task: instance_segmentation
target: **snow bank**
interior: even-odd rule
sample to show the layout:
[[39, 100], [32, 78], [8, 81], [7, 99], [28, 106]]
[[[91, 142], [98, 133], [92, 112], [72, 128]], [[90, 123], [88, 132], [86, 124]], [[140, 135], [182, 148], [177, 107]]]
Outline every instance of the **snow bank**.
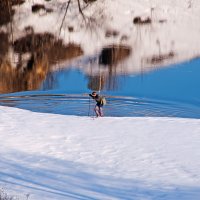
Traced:
[[196, 119], [160, 118], [115, 118], [109, 117], [94, 119], [89, 117], [67, 116], [31, 112], [14, 108], [0, 107], [0, 139], [1, 143], [0, 150], [0, 185], [12, 193], [29, 195], [31, 200], [46, 199], [50, 200], [63, 199], [150, 199], [156, 200], [159, 199], [173, 200], [174, 199], [195, 200], [199, 199], [200, 193], [200, 153], [199, 149], [200, 143], [200, 120]]
[[[53, 0], [49, 2], [45, 2], [42, 0], [36, 0], [32, 1], [28, 1], [19, 7], [16, 8], [16, 12], [14, 20], [14, 38], [17, 38], [25, 33], [24, 28], [28, 26], [32, 26], [35, 32], [50, 32], [57, 36], [62, 38], [66, 43], [73, 42], [80, 44], [84, 51], [86, 56], [88, 55], [93, 56], [100, 52], [103, 47], [112, 44], [121, 44], [130, 46], [132, 49], [132, 53], [129, 58], [125, 61], [123, 71], [125, 73], [138, 73], [151, 70], [153, 65], [162, 66], [194, 58], [200, 56], [200, 42], [199, 38], [200, 30], [200, 4], [199, 0], [187, 1], [189, 0], [170, 0], [166, 1], [160, 0], [128, 0], [124, 1], [120, 0], [99, 0], [88, 6], [83, 6], [83, 12], [85, 16], [85, 20], [79, 12], [77, 6], [77, 2], [74, 0], [68, 10], [65, 20], [63, 21], [67, 3], [60, 0]], [[50, 13], [31, 13], [31, 6], [37, 3], [45, 4], [46, 8], [54, 10]], [[152, 23], [140, 25], [132, 23], [135, 17], [140, 17], [143, 19], [150, 18]], [[117, 33], [108, 37], [106, 34], [108, 31]], [[116, 71], [121, 74], [122, 69], [118, 68]], [[73, 27], [73, 31], [69, 31], [69, 27]], [[152, 58], [154, 61], [152, 64]]]

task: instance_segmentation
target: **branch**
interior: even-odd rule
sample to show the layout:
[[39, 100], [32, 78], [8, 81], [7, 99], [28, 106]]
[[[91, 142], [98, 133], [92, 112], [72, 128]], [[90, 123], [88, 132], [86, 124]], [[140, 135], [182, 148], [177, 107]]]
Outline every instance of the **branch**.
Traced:
[[67, 4], [67, 5], [64, 16], [62, 20], [62, 21], [59, 31], [59, 35], [60, 35], [62, 27], [63, 27], [63, 24], [68, 10], [69, 6], [71, 2], [71, 0], [69, 0]]
[[85, 17], [80, 4], [80, 0], [77, 0], [78, 4], [79, 11], [84, 19], [85, 19]]

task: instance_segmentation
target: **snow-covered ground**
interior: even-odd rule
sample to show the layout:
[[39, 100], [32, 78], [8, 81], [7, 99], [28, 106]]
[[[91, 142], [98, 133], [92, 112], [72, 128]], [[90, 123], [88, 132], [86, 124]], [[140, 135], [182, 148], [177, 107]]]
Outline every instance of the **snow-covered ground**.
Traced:
[[[0, 184], [9, 194], [13, 194], [22, 199], [39, 200], [97, 199], [102, 200], [113, 199], [150, 200], [200, 200], [200, 119], [159, 118], [116, 118], [108, 117], [97, 119], [86, 117], [70, 116], [36, 113], [14, 108], [0, 107]], [[200, 32], [200, 0], [194, 0], [99, 0], [83, 9], [86, 21], [78, 12], [76, 0], [72, 2], [63, 24], [62, 22], [67, 4], [62, 0], [53, 0], [49, 2], [41, 0], [27, 0], [24, 4], [16, 7], [13, 24], [13, 40], [25, 35], [24, 27], [32, 26], [35, 33], [50, 32], [59, 37], [66, 43], [73, 42], [81, 45], [84, 51], [84, 60], [99, 53], [103, 47], [112, 44], [119, 44], [130, 46], [132, 50], [130, 56], [124, 63], [123, 68], [116, 68], [116, 72], [125, 73], [137, 73], [152, 70], [152, 64], [148, 62], [153, 56], [167, 55], [172, 51], [175, 56], [156, 64], [160, 66], [194, 58], [200, 56], [200, 42], [199, 38]], [[36, 13], [31, 13], [31, 6], [37, 3], [45, 4], [46, 8], [54, 9], [51, 13], [40, 12]], [[135, 25], [132, 20], [138, 16], [142, 18], [151, 18], [152, 24]], [[74, 65], [82, 68], [85, 72], [89, 73], [88, 67], [83, 66], [83, 59], [79, 65]], [[106, 38], [107, 31], [113, 31], [118, 34]], [[6, 32], [8, 26], [1, 28]], [[73, 27], [74, 31], [69, 31], [69, 27]]]
[[43, 199], [41, 200], [96, 199], [104, 199], [161, 200], [199, 200], [200, 194], [200, 119], [160, 118], [115, 118], [109, 117], [94, 119], [90, 117], [67, 116], [61, 115], [36, 113], [15, 108], [0, 107], [0, 184], [8, 193], [16, 195], [22, 199], [29, 195], [29, 199], [34, 200]]

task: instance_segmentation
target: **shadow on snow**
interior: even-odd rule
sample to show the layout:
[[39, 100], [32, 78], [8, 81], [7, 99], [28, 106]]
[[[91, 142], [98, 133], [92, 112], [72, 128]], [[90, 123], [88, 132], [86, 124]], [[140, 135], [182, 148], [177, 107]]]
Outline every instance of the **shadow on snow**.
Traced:
[[158, 200], [161, 199], [168, 199], [173, 200], [177, 199], [188, 200], [192, 198], [194, 200], [199, 198], [200, 194], [200, 187], [192, 188], [181, 186], [168, 186], [164, 184], [157, 183], [157, 184], [122, 178], [112, 177], [107, 175], [103, 175], [94, 172], [97, 170], [91, 166], [86, 166], [82, 164], [60, 159], [52, 158], [40, 155], [30, 155], [18, 152], [12, 152], [0, 157], [1, 162], [0, 181], [1, 186], [9, 190], [14, 191], [18, 194], [21, 194], [22, 192], [30, 194], [30, 199], [37, 199], [42, 197], [42, 199], [82, 199], [80, 200], [89, 199], [127, 199], [125, 200], [150, 199]]

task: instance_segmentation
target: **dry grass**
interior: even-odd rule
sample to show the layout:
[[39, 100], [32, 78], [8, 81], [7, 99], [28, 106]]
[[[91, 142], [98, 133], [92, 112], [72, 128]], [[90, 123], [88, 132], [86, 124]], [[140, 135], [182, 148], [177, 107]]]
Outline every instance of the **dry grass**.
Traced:
[[152, 57], [147, 59], [147, 63], [150, 63], [154, 65], [156, 64], [160, 64], [164, 62], [166, 60], [172, 59], [175, 55], [176, 54], [172, 51], [168, 52], [170, 53], [165, 54], [161, 54], [152, 56]]
[[3, 188], [0, 188], [0, 200], [19, 200], [19, 199], [13, 196], [7, 194]]
[[149, 17], [143, 19], [142, 17], [136, 17], [133, 19], [133, 23], [137, 25], [142, 25], [151, 24], [152, 22], [151, 18]]

